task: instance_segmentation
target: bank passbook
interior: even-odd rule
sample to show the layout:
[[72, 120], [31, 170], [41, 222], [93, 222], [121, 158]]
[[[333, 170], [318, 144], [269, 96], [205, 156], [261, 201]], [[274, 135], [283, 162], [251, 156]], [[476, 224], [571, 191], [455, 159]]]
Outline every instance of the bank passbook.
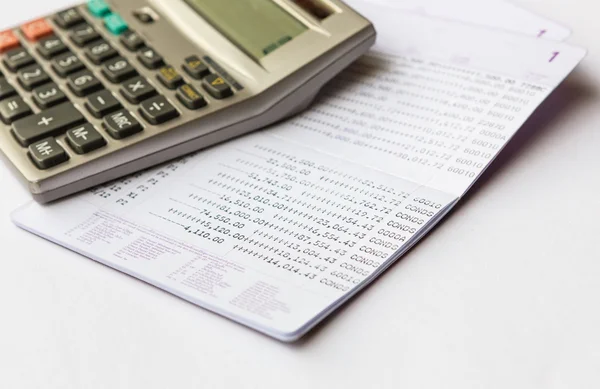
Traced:
[[[299, 339], [379, 276], [430, 231], [454, 207], [536, 109], [585, 56], [585, 50], [554, 40], [477, 27], [412, 13], [404, 13], [352, 0], [359, 10], [377, 24], [378, 45], [328, 84], [316, 102], [307, 111], [269, 128], [110, 183], [46, 206], [32, 202], [12, 214], [16, 225], [82, 255], [137, 278], [199, 306], [282, 341]], [[394, 309], [394, 296], [389, 294], [379, 309]], [[351, 331], [365, 334], [363, 323]], [[119, 274], [105, 274], [107, 283]], [[139, 283], [149, 293], [160, 293]], [[53, 247], [44, 246], [46, 257]], [[358, 300], [352, 309], [362, 309]], [[223, 325], [222, 331], [236, 331]]]
[[306, 108], [324, 84], [368, 50], [374, 42], [376, 34], [370, 22], [339, 0], [91, 0], [86, 3], [24, 24], [0, 33], [0, 149], [38, 202], [47, 202], [252, 131], [288, 117]]

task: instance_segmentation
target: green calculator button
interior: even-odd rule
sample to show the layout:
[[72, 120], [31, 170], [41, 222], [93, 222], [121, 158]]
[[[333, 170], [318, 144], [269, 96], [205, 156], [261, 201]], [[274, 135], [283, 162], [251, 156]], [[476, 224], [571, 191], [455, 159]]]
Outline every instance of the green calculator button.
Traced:
[[111, 12], [109, 5], [103, 0], [88, 0], [88, 9], [92, 15], [96, 16], [97, 17], [103, 17], [107, 15]]
[[120, 35], [128, 30], [128, 25], [120, 15], [116, 14], [111, 14], [104, 18], [104, 22], [107, 29], [112, 33], [116, 35]]

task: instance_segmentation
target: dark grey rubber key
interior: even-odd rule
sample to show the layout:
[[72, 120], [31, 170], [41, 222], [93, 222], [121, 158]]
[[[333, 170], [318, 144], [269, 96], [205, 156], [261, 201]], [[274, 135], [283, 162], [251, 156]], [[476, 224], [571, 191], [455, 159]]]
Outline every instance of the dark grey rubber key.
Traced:
[[64, 29], [70, 28], [76, 25], [85, 21], [79, 12], [76, 9], [72, 8], [67, 10], [60, 12], [55, 16], [54, 20], [57, 25]]
[[143, 130], [142, 125], [126, 110], [121, 110], [109, 115], [104, 118], [104, 127], [111, 136], [116, 139], [122, 139], [133, 135]]
[[0, 102], [0, 118], [5, 124], [9, 124], [16, 120], [20, 119], [33, 113], [30, 107], [19, 96], [15, 96], [4, 100]]
[[41, 139], [60, 134], [68, 129], [82, 124], [86, 121], [83, 115], [70, 103], [65, 103], [20, 120], [15, 121], [12, 125], [12, 130], [15, 137], [23, 146], [27, 146]]
[[94, 117], [98, 118], [102, 118], [107, 115], [117, 110], [123, 108], [119, 101], [115, 98], [111, 92], [107, 90], [103, 90], [89, 96], [89, 97], [85, 105], [88, 110]]
[[66, 134], [66, 138], [69, 145], [77, 154], [85, 154], [100, 148], [107, 144], [106, 140], [102, 136], [90, 123], [68, 130]]
[[95, 92], [104, 88], [102, 83], [96, 78], [94, 74], [87, 70], [86, 70], [70, 75], [67, 79], [67, 84], [73, 93], [80, 97], [83, 97]]
[[71, 52], [67, 52], [58, 56], [52, 60], [52, 66], [55, 72], [60, 76], [64, 78], [71, 74], [81, 70], [85, 69], [85, 66], [77, 56]]
[[16, 72], [17, 70], [29, 65], [34, 64], [35, 60], [27, 50], [23, 48], [17, 48], [7, 52], [4, 58], [4, 62], [5, 66], [11, 70], [12, 72]]
[[95, 31], [94, 28], [87, 24], [81, 24], [73, 29], [70, 35], [71, 40], [80, 47], [82, 47], [88, 43], [101, 38], [100, 34]]
[[42, 109], [47, 109], [67, 101], [68, 99], [67, 97], [55, 83], [49, 83], [33, 90], [32, 95], [33, 99], [38, 107]]
[[156, 89], [143, 77], [139, 76], [129, 80], [122, 84], [121, 93], [130, 103], [135, 104], [139, 104], [140, 102], [156, 95], [157, 93]]
[[41, 39], [38, 46], [38, 51], [45, 59], [50, 59], [69, 50], [68, 47], [63, 43], [61, 39], [54, 35]]
[[0, 80], [0, 100], [16, 95], [17, 93], [15, 89], [6, 79], [2, 78]]
[[143, 102], [140, 107], [140, 112], [144, 119], [153, 125], [157, 125], [180, 116], [179, 112], [177, 110], [164, 96], [157, 96]]
[[136, 69], [124, 58], [119, 56], [108, 61], [103, 64], [102, 71], [103, 75], [110, 81], [113, 83], [119, 83], [138, 75]]
[[88, 59], [94, 63], [94, 64], [99, 65], [104, 62], [120, 54], [107, 42], [103, 40], [98, 40], [85, 48], [85, 53]]
[[29, 156], [36, 166], [40, 169], [48, 169], [67, 161], [69, 158], [65, 150], [58, 144], [54, 138], [49, 137], [29, 146]]
[[30, 91], [36, 87], [44, 84], [51, 81], [50, 77], [46, 73], [39, 65], [33, 65], [28, 67], [24, 68], [18, 72], [18, 79], [20, 83], [26, 90]]

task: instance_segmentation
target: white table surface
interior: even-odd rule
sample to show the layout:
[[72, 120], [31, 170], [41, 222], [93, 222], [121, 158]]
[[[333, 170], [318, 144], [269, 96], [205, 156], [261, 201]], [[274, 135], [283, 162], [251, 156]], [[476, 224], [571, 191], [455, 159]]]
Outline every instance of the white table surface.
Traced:
[[[0, 388], [66, 389], [99, 388], [287, 388], [600, 388], [600, 46], [599, 5], [587, 0], [527, 0], [519, 3], [574, 28], [571, 42], [590, 48], [590, 56], [528, 126], [518, 135], [484, 179], [450, 217], [377, 282], [300, 343], [287, 346], [196, 307], [170, 295], [21, 231], [10, 223], [9, 212], [30, 198], [5, 165], [0, 166]], [[68, 4], [65, 0], [17, 0], [1, 6], [0, 25], [7, 26]]]

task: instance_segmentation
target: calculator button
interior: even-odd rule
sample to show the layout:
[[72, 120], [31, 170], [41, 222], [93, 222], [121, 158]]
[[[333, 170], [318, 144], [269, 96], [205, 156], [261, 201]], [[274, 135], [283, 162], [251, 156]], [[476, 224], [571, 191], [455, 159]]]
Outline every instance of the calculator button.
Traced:
[[126, 110], [121, 110], [109, 115], [104, 118], [104, 127], [109, 134], [116, 139], [122, 139], [133, 135], [143, 130], [142, 125], [135, 119], [131, 113]]
[[47, 109], [67, 101], [67, 97], [60, 89], [55, 83], [50, 83], [43, 86], [37, 88], [33, 90], [33, 99], [38, 107], [42, 109]]
[[86, 47], [85, 52], [88, 59], [97, 65], [99, 65], [103, 62], [116, 56], [119, 54], [110, 44], [103, 40], [100, 40]]
[[81, 70], [85, 69], [85, 65], [81, 61], [76, 55], [70, 52], [67, 52], [56, 57], [52, 62], [52, 66], [55, 72], [60, 76], [64, 78], [71, 74]]
[[175, 89], [184, 83], [184, 80], [174, 67], [170, 66], [165, 66], [160, 69], [157, 77], [161, 83], [170, 89]]
[[54, 32], [50, 24], [44, 19], [39, 19], [25, 24], [21, 26], [21, 30], [23, 34], [28, 40], [33, 42], [37, 41], [41, 38], [50, 35]]
[[210, 71], [206, 64], [197, 56], [191, 56], [186, 58], [183, 66], [185, 71], [191, 76], [196, 79], [201, 79], [206, 76], [210, 74]]
[[103, 0], [88, 0], [88, 9], [90, 13], [94, 16], [99, 17], [103, 17], [109, 14], [110, 14], [111, 10], [108, 4]]
[[153, 16], [144, 8], [141, 9], [133, 12], [134, 17], [144, 24], [150, 24], [154, 22], [155, 21]]
[[164, 59], [152, 48], [147, 47], [140, 50], [138, 54], [138, 59], [146, 68], [151, 69], [156, 69], [164, 65]]
[[143, 102], [140, 107], [140, 112], [144, 119], [153, 125], [157, 125], [180, 116], [179, 112], [177, 110], [164, 96], [157, 96]]
[[82, 47], [89, 43], [102, 37], [94, 30], [94, 28], [87, 24], [81, 24], [73, 29], [70, 35], [71, 40], [80, 47]]
[[187, 84], [180, 87], [177, 92], [177, 97], [181, 103], [191, 110], [195, 110], [203, 107], [207, 105], [207, 103], [203, 96], [192, 86]]
[[0, 100], [16, 95], [17, 93], [15, 89], [6, 79], [2, 78], [1, 80], [0, 78]]
[[0, 32], [0, 53], [2, 53], [19, 46], [20, 45], [20, 41], [19, 40], [12, 30], [6, 30], [8, 31], [4, 31]]
[[102, 68], [102, 71], [105, 77], [114, 83], [119, 83], [136, 76], [138, 74], [134, 67], [123, 57], [117, 57], [106, 62]]
[[30, 107], [19, 97], [15, 96], [4, 100], [0, 102], [0, 117], [2, 121], [6, 124], [11, 124], [13, 121], [18, 120], [29, 115], [33, 113]]
[[158, 93], [155, 89], [145, 78], [141, 77], [135, 77], [122, 84], [121, 93], [130, 103], [135, 104], [139, 104], [140, 102], [156, 95]]
[[31, 159], [38, 168], [44, 170], [58, 165], [65, 162], [69, 159], [68, 155], [62, 146], [61, 147], [53, 137], [49, 137], [29, 146], [29, 155]]
[[102, 90], [90, 96], [85, 104], [85, 105], [88, 110], [93, 116], [97, 118], [101, 118], [113, 112], [122, 108], [122, 106], [119, 101], [115, 98], [111, 92], [107, 90]]
[[41, 40], [38, 46], [38, 51], [45, 59], [50, 59], [69, 50], [68, 49], [67, 46], [57, 37], [53, 35], [53, 36], [48, 37]]
[[134, 52], [138, 50], [144, 46], [144, 40], [140, 37], [138, 33], [133, 31], [129, 30], [122, 34], [120, 39], [121, 43], [130, 51]]
[[35, 60], [27, 50], [23, 48], [17, 48], [6, 52], [4, 59], [4, 63], [7, 68], [14, 72], [19, 69], [35, 63]]
[[82, 126], [68, 130], [66, 134], [66, 140], [70, 147], [78, 154], [85, 154], [98, 149], [106, 145], [106, 141], [102, 136], [92, 125], [88, 123]]
[[68, 129], [79, 125], [85, 123], [85, 118], [71, 103], [65, 103], [41, 112], [37, 114], [15, 121], [12, 125], [13, 133], [18, 141], [24, 146], [28, 146], [33, 143], [41, 139], [51, 136], [57, 135]]
[[215, 74], [212, 74], [204, 78], [203, 85], [204, 89], [212, 96], [217, 99], [223, 99], [229, 97], [233, 95], [233, 91], [223, 78]]
[[102, 84], [89, 70], [86, 70], [70, 75], [67, 80], [67, 84], [73, 93], [80, 97], [86, 96], [103, 88]]
[[33, 65], [23, 69], [18, 72], [18, 79], [20, 83], [26, 90], [30, 91], [36, 87], [44, 84], [51, 81], [50, 78], [42, 68], [38, 65]]
[[124, 19], [119, 15], [114, 13], [109, 15], [104, 18], [104, 24], [108, 31], [115, 35], [119, 35], [123, 33], [128, 30], [128, 26]]
[[70, 28], [80, 23], [84, 22], [84, 20], [80, 13], [76, 9], [72, 8], [58, 13], [54, 18], [54, 22], [60, 27], [64, 29]]

